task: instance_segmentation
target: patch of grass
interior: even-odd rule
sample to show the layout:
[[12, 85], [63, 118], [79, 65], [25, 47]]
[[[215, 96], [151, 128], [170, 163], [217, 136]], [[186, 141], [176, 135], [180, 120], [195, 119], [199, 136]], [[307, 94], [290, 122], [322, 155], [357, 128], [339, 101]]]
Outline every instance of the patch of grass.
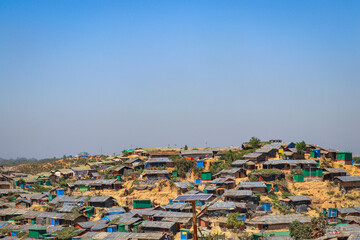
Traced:
[[345, 195], [346, 198], [350, 200], [354, 200], [359, 199], [355, 196], [347, 195]]
[[281, 175], [284, 173], [281, 170], [277, 169], [256, 169], [258, 170], [254, 170], [250, 173], [251, 175], [254, 174], [258, 173], [262, 175], [263, 176]]
[[285, 198], [289, 196], [292, 196], [292, 194], [288, 192], [282, 192], [282, 198]]
[[276, 201], [278, 200], [278, 196], [274, 194], [269, 194], [268, 196], [271, 200]]
[[335, 192], [334, 191], [330, 191], [326, 193], [329, 195], [330, 195], [330, 196], [335, 194]]
[[66, 227], [61, 230], [55, 232], [56, 235], [59, 240], [64, 240], [71, 239], [76, 236], [83, 231], [79, 229], [74, 227]]

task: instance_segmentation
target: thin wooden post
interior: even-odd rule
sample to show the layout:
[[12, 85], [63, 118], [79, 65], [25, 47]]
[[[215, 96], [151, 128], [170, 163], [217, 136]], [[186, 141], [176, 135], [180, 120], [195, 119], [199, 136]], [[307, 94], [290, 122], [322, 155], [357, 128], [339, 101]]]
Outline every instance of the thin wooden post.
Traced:
[[198, 240], [197, 233], [197, 222], [196, 209], [196, 205], [195, 201], [192, 201], [192, 205], [193, 217], [193, 222], [194, 236], [194, 240]]

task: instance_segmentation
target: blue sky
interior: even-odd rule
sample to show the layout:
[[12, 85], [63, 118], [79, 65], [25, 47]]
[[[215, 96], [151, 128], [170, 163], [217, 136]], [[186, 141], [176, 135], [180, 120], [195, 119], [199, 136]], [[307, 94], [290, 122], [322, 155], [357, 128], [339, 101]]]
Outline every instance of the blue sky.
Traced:
[[304, 141], [360, 154], [360, 102], [358, 94], [360, 87], [360, 28], [359, 1], [13, 1], [0, 1], [0, 157], [50, 157], [87, 151], [91, 153], [113, 153], [132, 146], [207, 146], [238, 146], [253, 135], [263, 139], [278, 138], [288, 141]]

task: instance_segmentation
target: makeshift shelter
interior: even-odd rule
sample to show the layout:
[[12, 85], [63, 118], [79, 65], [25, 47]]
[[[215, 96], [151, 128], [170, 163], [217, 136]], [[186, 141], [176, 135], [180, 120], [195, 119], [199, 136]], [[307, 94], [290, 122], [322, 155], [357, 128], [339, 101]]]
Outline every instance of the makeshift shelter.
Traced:
[[176, 227], [176, 225], [174, 222], [156, 221], [143, 221], [141, 225], [141, 229], [145, 232], [161, 232], [161, 233], [165, 231], [165, 232], [170, 234], [170, 233], [175, 235], [178, 230]]
[[233, 189], [235, 186], [235, 180], [233, 178], [225, 177], [223, 178], [217, 178], [211, 181], [210, 180], [210, 184], [216, 186], [219, 190], [220, 188], [225, 189]]
[[113, 174], [116, 175], [129, 176], [133, 174], [134, 173], [134, 169], [131, 167], [125, 166], [121, 166], [119, 167], [118, 167], [113, 170]]
[[183, 193], [187, 192], [189, 188], [193, 187], [194, 185], [193, 183], [188, 181], [183, 181], [185, 182], [175, 182], [174, 185], [179, 189], [180, 193]]
[[305, 212], [309, 211], [307, 209], [309, 205], [310, 205], [312, 200], [306, 196], [290, 196], [280, 200], [280, 204], [294, 209], [295, 211], [300, 212]]
[[139, 158], [133, 158], [131, 159], [130, 159], [126, 161], [125, 160], [125, 164], [124, 162], [125, 166], [130, 167], [131, 167], [131, 168], [136, 166], [140, 163], [142, 163], [142, 160]]
[[300, 214], [291, 214], [287, 215], [267, 215], [253, 218], [247, 222], [248, 225], [257, 227], [260, 230], [270, 230], [285, 229], [289, 227], [289, 224], [297, 220], [298, 221], [302, 223], [309, 223], [311, 222], [311, 218]]
[[117, 205], [116, 201], [113, 197], [109, 196], [97, 196], [95, 197], [91, 197], [88, 201], [89, 206], [105, 208], [109, 208]]
[[170, 178], [170, 174], [168, 170], [145, 170], [144, 174], [143, 175], [144, 178], [155, 180], [163, 179], [167, 179]]
[[263, 182], [241, 182], [237, 185], [237, 189], [242, 190], [249, 190], [258, 192], [262, 193], [266, 193], [267, 192], [267, 188], [265, 183]]
[[259, 181], [273, 181], [280, 180], [284, 178], [285, 178], [285, 174], [280, 170], [276, 169], [257, 169], [259, 170], [255, 170], [250, 173], [249, 176], [250, 178], [253, 174]]
[[12, 188], [12, 184], [10, 182], [6, 181], [0, 181], [0, 189], [11, 189]]
[[241, 202], [254, 201], [254, 199], [252, 199], [253, 195], [253, 194], [251, 190], [225, 190], [222, 196], [226, 198], [225, 199], [226, 201]]
[[272, 160], [264, 162], [263, 165], [264, 168], [268, 169], [277, 168], [275, 169], [288, 170], [293, 169], [298, 167], [302, 169], [307, 168], [316, 168], [317, 166], [317, 162], [314, 160], [310, 159], [310, 160], [303, 159], [301, 160]]
[[182, 157], [191, 158], [189, 159], [193, 160], [208, 158], [212, 158], [213, 156], [213, 151], [209, 149], [205, 149], [207, 150], [185, 150], [181, 151], [181, 155]]
[[164, 209], [166, 209], [166, 211], [177, 212], [191, 212], [192, 210], [192, 208], [190, 204], [188, 203], [173, 203], [163, 206]]
[[211, 217], [228, 216], [226, 215], [232, 212], [238, 212], [245, 213], [247, 212], [246, 203], [242, 203], [236, 202], [229, 201], [225, 202], [217, 202], [210, 206], [207, 210], [208, 215]]
[[218, 173], [214, 175], [215, 178], [220, 177], [225, 177], [238, 178], [242, 178], [248, 176], [246, 175], [246, 171], [245, 169], [237, 168], [233, 168], [231, 169], [224, 169], [222, 170]]
[[249, 153], [243, 156], [246, 159], [248, 159], [255, 162], [256, 163], [261, 163], [267, 161], [268, 158], [266, 154], [264, 153], [255, 152], [253, 153]]
[[150, 158], [144, 163], [144, 167], [145, 169], [150, 168], [167, 168], [174, 167], [174, 162], [168, 158]]
[[94, 190], [113, 189], [121, 189], [123, 184], [124, 183], [117, 179], [105, 179], [101, 180], [79, 180], [73, 183], [68, 183], [69, 188], [72, 190], [78, 190], [83, 191]]
[[[348, 216], [359, 217], [360, 217], [360, 206], [354, 206], [356, 207], [341, 208], [337, 208], [337, 213], [338, 217], [343, 219]], [[360, 218], [359, 219], [360, 221]]]
[[237, 160], [231, 163], [231, 167], [241, 168], [244, 169], [249, 170], [254, 169], [256, 168], [256, 164], [254, 162], [249, 159], [244, 159], [246, 160]]
[[344, 190], [346, 192], [352, 189], [360, 189], [360, 176], [338, 176], [340, 177], [335, 177], [334, 183], [339, 185], [339, 189], [342, 190]]
[[336, 158], [337, 162], [338, 162], [345, 165], [352, 165], [352, 153], [350, 152], [338, 152], [336, 156]]
[[350, 174], [345, 169], [339, 168], [326, 168], [323, 172], [323, 180], [327, 180], [334, 181], [335, 178], [339, 176], [349, 176]]

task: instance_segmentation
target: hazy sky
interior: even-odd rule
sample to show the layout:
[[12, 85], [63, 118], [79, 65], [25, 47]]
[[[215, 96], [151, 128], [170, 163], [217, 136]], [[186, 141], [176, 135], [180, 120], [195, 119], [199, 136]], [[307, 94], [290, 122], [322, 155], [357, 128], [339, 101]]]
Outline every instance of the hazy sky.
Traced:
[[304, 141], [360, 154], [360, 13], [360, 1], [129, 1], [2, 1], [0, 3], [0, 157], [50, 157], [87, 151], [92, 154], [103, 153], [118, 153], [125, 148], [145, 146], [200, 146], [238, 146], [253, 135], [263, 139], [278, 138], [288, 141]]

